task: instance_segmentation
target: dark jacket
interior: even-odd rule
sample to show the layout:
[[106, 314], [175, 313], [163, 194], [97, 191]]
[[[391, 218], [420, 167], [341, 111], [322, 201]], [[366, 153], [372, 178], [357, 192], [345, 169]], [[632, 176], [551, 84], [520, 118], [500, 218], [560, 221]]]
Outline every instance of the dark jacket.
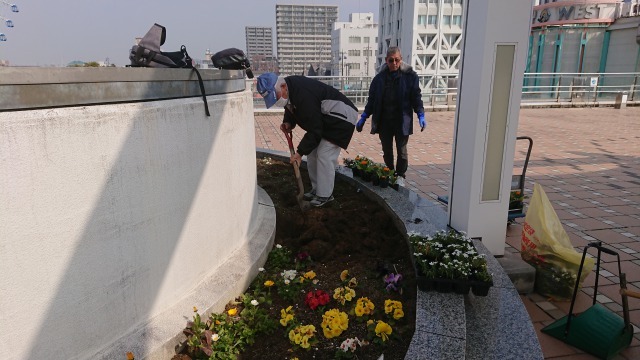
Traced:
[[319, 81], [302, 76], [287, 76], [285, 80], [288, 88], [289, 98], [289, 103], [285, 108], [283, 122], [289, 123], [293, 129], [297, 124], [306, 131], [297, 148], [297, 152], [302, 155], [308, 155], [317, 147], [322, 138], [344, 149], [348, 147], [353, 134], [358, 117], [358, 109], [344, 94], [330, 86]]
[[[411, 66], [403, 62], [399, 69], [399, 81], [397, 99], [402, 100], [398, 110], [402, 112], [402, 129], [403, 135], [409, 135], [413, 134], [413, 112], [418, 113], [424, 113], [424, 110], [418, 76]], [[382, 106], [384, 93], [385, 79], [390, 71], [385, 63], [379, 72], [373, 79], [370, 86], [367, 103], [365, 107], [364, 112], [372, 116], [371, 134], [379, 133], [379, 126], [382, 114]]]

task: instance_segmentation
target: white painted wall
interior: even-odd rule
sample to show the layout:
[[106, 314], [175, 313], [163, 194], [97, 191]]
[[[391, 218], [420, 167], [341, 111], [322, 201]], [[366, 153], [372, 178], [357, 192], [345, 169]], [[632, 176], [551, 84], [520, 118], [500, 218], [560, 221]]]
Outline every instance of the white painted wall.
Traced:
[[[257, 207], [254, 126], [251, 92], [207, 96], [212, 117], [205, 116], [201, 98], [0, 113], [0, 275], [0, 359], [85, 359], [131, 330], [137, 328], [180, 300], [245, 242]], [[185, 315], [191, 315], [191, 309], [185, 309]]]

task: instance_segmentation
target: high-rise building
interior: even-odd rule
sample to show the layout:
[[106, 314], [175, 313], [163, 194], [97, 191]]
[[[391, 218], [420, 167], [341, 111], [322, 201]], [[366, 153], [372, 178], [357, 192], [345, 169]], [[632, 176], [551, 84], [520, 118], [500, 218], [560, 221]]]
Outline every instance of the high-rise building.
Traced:
[[286, 5], [276, 4], [277, 53], [281, 75], [297, 75], [308, 74], [312, 68], [314, 73], [323, 75], [331, 71], [331, 32], [338, 17], [338, 7], [326, 5]]
[[254, 73], [257, 75], [266, 72], [277, 72], [278, 70], [277, 60], [273, 54], [273, 35], [271, 27], [256, 27], [246, 26], [245, 30], [247, 57], [248, 58]]
[[392, 46], [397, 46], [401, 49], [404, 62], [410, 64], [418, 74], [432, 75], [457, 73], [459, 68], [463, 23], [463, 8], [466, 4], [466, 0], [415, 0], [411, 2], [405, 2], [404, 6], [399, 6], [399, 2], [392, 0], [381, 0], [380, 5], [378, 64], [381, 65], [384, 61], [387, 49]]
[[376, 74], [376, 65], [378, 25], [374, 22], [373, 13], [352, 13], [349, 17], [350, 22], [336, 22], [332, 34], [332, 63], [331, 74], [345, 76], [372, 76]]
[[273, 42], [272, 27], [256, 27], [246, 26], [245, 29], [247, 57], [251, 57], [253, 55], [262, 55], [272, 57], [273, 55]]

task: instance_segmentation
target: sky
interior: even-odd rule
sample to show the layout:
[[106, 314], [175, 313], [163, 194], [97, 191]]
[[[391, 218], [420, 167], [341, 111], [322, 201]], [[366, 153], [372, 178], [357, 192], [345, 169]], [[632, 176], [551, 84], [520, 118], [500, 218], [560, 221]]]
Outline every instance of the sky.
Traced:
[[[195, 59], [203, 59], [206, 50], [210, 49], [212, 53], [232, 47], [246, 51], [244, 26], [264, 26], [273, 28], [274, 46], [276, 41], [275, 14], [275, 4], [338, 5], [338, 21], [347, 21], [350, 13], [374, 13], [374, 21], [378, 22], [378, 0], [202, 0], [74, 0], [0, 0], [0, 17], [13, 20], [14, 28], [6, 27], [4, 20], [0, 24], [0, 32], [5, 34], [7, 41], [0, 42], [0, 60], [8, 60], [11, 66], [64, 66], [72, 61], [104, 61], [108, 58], [111, 64], [122, 66], [129, 64], [128, 55], [136, 37], [142, 37], [155, 22], [166, 27], [166, 41], [161, 51], [179, 51], [181, 45], [185, 45], [190, 56]], [[17, 5], [20, 12], [14, 13], [4, 2]]]

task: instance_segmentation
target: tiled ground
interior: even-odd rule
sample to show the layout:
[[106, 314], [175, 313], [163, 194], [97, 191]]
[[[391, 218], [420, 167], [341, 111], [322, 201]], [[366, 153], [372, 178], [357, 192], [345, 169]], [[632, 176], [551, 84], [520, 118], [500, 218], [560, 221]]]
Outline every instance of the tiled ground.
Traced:
[[[541, 184], [578, 252], [591, 241], [600, 240], [619, 251], [629, 290], [640, 291], [640, 106], [617, 110], [612, 108], [547, 109], [522, 109], [520, 115], [518, 135], [533, 137], [534, 144], [526, 176], [526, 194], [531, 197], [534, 181]], [[447, 194], [449, 182], [454, 112], [427, 112], [428, 125], [425, 132], [414, 134], [409, 141], [410, 168], [407, 174], [406, 187], [437, 202], [437, 196]], [[520, 296], [535, 326], [546, 359], [594, 359], [591, 355], [540, 332], [540, 329], [568, 313], [570, 302], [552, 301], [534, 293]], [[598, 301], [616, 313], [622, 314], [617, 265], [613, 256], [605, 255], [599, 282]], [[288, 152], [286, 141], [279, 129], [281, 114], [256, 115], [256, 147]], [[378, 137], [365, 133], [370, 129], [368, 123], [362, 133], [356, 133], [347, 152], [343, 151], [341, 158], [362, 154], [378, 162], [383, 162]], [[618, 355], [615, 359], [640, 359], [640, 299], [629, 298], [630, 317], [635, 329], [634, 339], [630, 347]], [[582, 312], [591, 305], [591, 296], [594, 290], [595, 271], [587, 278], [576, 303], [576, 312]], [[506, 251], [515, 253], [519, 251], [522, 218], [506, 228]], [[516, 151], [514, 173], [520, 173], [525, 151], [524, 142], [520, 141], [521, 146]], [[293, 140], [296, 145], [302, 133], [296, 129]]]

